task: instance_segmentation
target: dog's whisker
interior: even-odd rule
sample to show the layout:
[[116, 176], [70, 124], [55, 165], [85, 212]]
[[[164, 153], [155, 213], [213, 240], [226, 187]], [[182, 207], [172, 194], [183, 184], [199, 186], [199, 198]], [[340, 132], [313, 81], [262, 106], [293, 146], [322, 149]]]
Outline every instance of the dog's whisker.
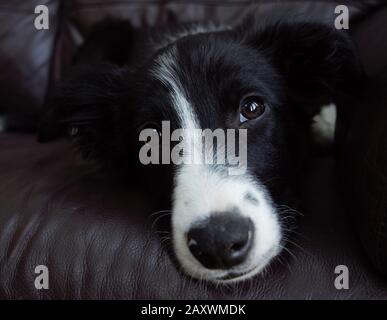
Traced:
[[296, 256], [292, 251], [291, 253], [291, 250], [285, 246], [281, 245], [280, 244], [281, 249], [287, 252], [291, 257], [297, 261], [298, 261], [297, 257]]
[[155, 231], [156, 234], [171, 234], [171, 232], [169, 231]]
[[157, 215], [166, 213], [170, 213], [173, 212], [169, 209], [170, 210], [162, 210], [154, 212], [148, 215], [150, 216], [147, 217], [152, 218]]
[[295, 246], [297, 248], [301, 250], [301, 252], [302, 252], [307, 255], [311, 257], [313, 257], [313, 255], [300, 245], [297, 243], [296, 243], [294, 239], [292, 240], [291, 240], [284, 235], [283, 238], [284, 241], [290, 244]]
[[151, 230], [154, 230], [155, 227], [159, 221], [160, 220], [166, 217], [171, 215], [171, 213], [164, 213], [157, 217], [156, 218], [153, 222], [151, 226]]
[[279, 262], [286, 267], [288, 271], [292, 273], [292, 268], [290, 264], [287, 260], [286, 257], [279, 256], [277, 257]]

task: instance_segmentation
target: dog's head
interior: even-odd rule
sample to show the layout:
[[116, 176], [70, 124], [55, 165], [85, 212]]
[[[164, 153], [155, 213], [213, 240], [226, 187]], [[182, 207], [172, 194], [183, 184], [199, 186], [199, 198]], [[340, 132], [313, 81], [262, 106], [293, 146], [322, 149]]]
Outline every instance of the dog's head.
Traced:
[[[323, 25], [311, 23], [280, 23], [260, 28], [247, 20], [243, 25], [232, 30], [209, 32], [200, 32], [182, 37], [160, 49], [145, 62], [133, 68], [106, 65], [96, 68], [84, 68], [72, 75], [51, 100], [49, 109], [43, 119], [40, 132], [40, 140], [49, 140], [69, 130], [85, 156], [114, 167], [123, 167], [135, 171], [138, 167], [144, 175], [148, 168], [139, 164], [139, 151], [143, 146], [139, 141], [139, 132], [148, 128], [162, 137], [161, 123], [168, 120], [171, 131], [180, 128], [189, 129], [186, 144], [199, 146], [202, 139], [193, 133], [194, 129], [236, 129], [240, 138], [240, 129], [247, 129], [245, 169], [242, 174], [230, 174], [228, 164], [188, 164], [184, 162], [179, 164], [161, 165], [161, 170], [168, 171], [173, 182], [171, 223], [174, 252], [183, 269], [193, 277], [215, 281], [235, 281], [250, 277], [259, 272], [280, 252], [284, 241], [283, 235], [287, 227], [280, 207], [290, 204], [303, 162], [312, 118], [323, 104], [332, 101], [338, 92], [348, 92], [356, 86], [360, 73], [352, 44], [344, 33]], [[178, 143], [170, 140], [171, 149]]]

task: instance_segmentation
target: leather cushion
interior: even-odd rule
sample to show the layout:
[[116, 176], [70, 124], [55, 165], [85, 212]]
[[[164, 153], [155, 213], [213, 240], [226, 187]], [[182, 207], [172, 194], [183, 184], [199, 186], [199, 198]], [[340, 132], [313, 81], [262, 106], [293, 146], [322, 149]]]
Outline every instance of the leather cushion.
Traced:
[[[291, 254], [284, 253], [278, 261], [273, 263], [263, 274], [248, 282], [228, 287], [218, 287], [192, 280], [180, 273], [166, 253], [167, 242], [161, 241], [153, 223], [156, 216], [150, 216], [157, 206], [156, 197], [138, 189], [137, 181], [123, 180], [118, 177], [108, 177], [95, 172], [90, 166], [79, 160], [68, 143], [64, 142], [42, 145], [36, 143], [33, 136], [23, 135], [0, 135], [0, 150], [8, 150], [0, 155], [0, 298], [15, 299], [53, 298], [58, 299], [174, 299], [233, 298], [260, 299], [352, 299], [359, 298], [370, 299], [387, 298], [387, 284], [374, 271], [356, 238], [351, 224], [352, 216], [347, 214], [334, 183], [333, 158], [317, 158], [310, 169], [304, 197], [303, 217], [299, 219], [299, 236], [292, 237]], [[50, 290], [36, 290], [34, 286], [35, 275], [34, 268], [38, 265], [45, 265], [49, 268]], [[336, 265], [345, 265], [349, 268], [350, 290], [337, 290], [334, 286]]]

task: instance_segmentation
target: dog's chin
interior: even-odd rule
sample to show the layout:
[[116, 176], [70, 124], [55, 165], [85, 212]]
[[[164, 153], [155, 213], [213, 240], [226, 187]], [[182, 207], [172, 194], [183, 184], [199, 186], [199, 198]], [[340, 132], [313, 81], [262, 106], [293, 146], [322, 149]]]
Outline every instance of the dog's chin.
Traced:
[[193, 278], [197, 279], [201, 281], [206, 281], [211, 282], [217, 284], [230, 284], [234, 283], [248, 280], [261, 273], [268, 267], [271, 262], [280, 252], [280, 246], [276, 246], [271, 249], [265, 254], [256, 261], [251, 261], [243, 266], [239, 266], [237, 269], [223, 270], [210, 270], [203, 267], [193, 269], [187, 268], [187, 264], [184, 268], [185, 273]]
[[229, 271], [224, 274], [226, 275], [216, 278], [207, 280], [218, 284], [225, 284], [239, 282], [251, 279], [252, 278], [256, 275], [260, 273], [267, 265], [266, 263], [266, 265], [253, 267], [253, 268], [243, 272], [239, 272]]

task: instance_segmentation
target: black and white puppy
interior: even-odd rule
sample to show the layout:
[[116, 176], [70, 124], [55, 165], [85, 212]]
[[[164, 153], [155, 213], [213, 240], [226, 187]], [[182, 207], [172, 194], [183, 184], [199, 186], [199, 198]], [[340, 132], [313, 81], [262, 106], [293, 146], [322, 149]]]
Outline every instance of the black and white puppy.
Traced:
[[146, 174], [152, 170], [139, 164], [138, 154], [140, 146], [138, 132], [144, 128], [160, 130], [162, 120], [170, 120], [171, 128], [232, 129], [246, 128], [248, 133], [247, 152], [247, 171], [242, 175], [229, 175], [224, 165], [190, 165], [186, 164], [161, 166], [172, 183], [172, 203], [171, 228], [174, 253], [183, 270], [192, 277], [218, 282], [244, 280], [260, 272], [278, 255], [285, 244], [284, 232], [288, 229], [281, 208], [292, 205], [305, 162], [313, 117], [318, 113], [322, 105], [332, 102], [340, 95], [350, 94], [357, 90], [361, 72], [353, 45], [345, 32], [323, 24], [308, 22], [281, 22], [259, 25], [252, 19], [246, 19], [241, 25], [232, 28], [212, 25], [191, 25], [182, 27], [173, 33], [154, 31], [140, 33], [124, 22], [99, 25], [81, 50], [77, 60], [93, 62], [106, 61], [112, 64], [95, 64], [76, 68], [52, 96], [40, 126], [39, 141], [49, 141], [69, 131], [83, 155], [111, 169]]

